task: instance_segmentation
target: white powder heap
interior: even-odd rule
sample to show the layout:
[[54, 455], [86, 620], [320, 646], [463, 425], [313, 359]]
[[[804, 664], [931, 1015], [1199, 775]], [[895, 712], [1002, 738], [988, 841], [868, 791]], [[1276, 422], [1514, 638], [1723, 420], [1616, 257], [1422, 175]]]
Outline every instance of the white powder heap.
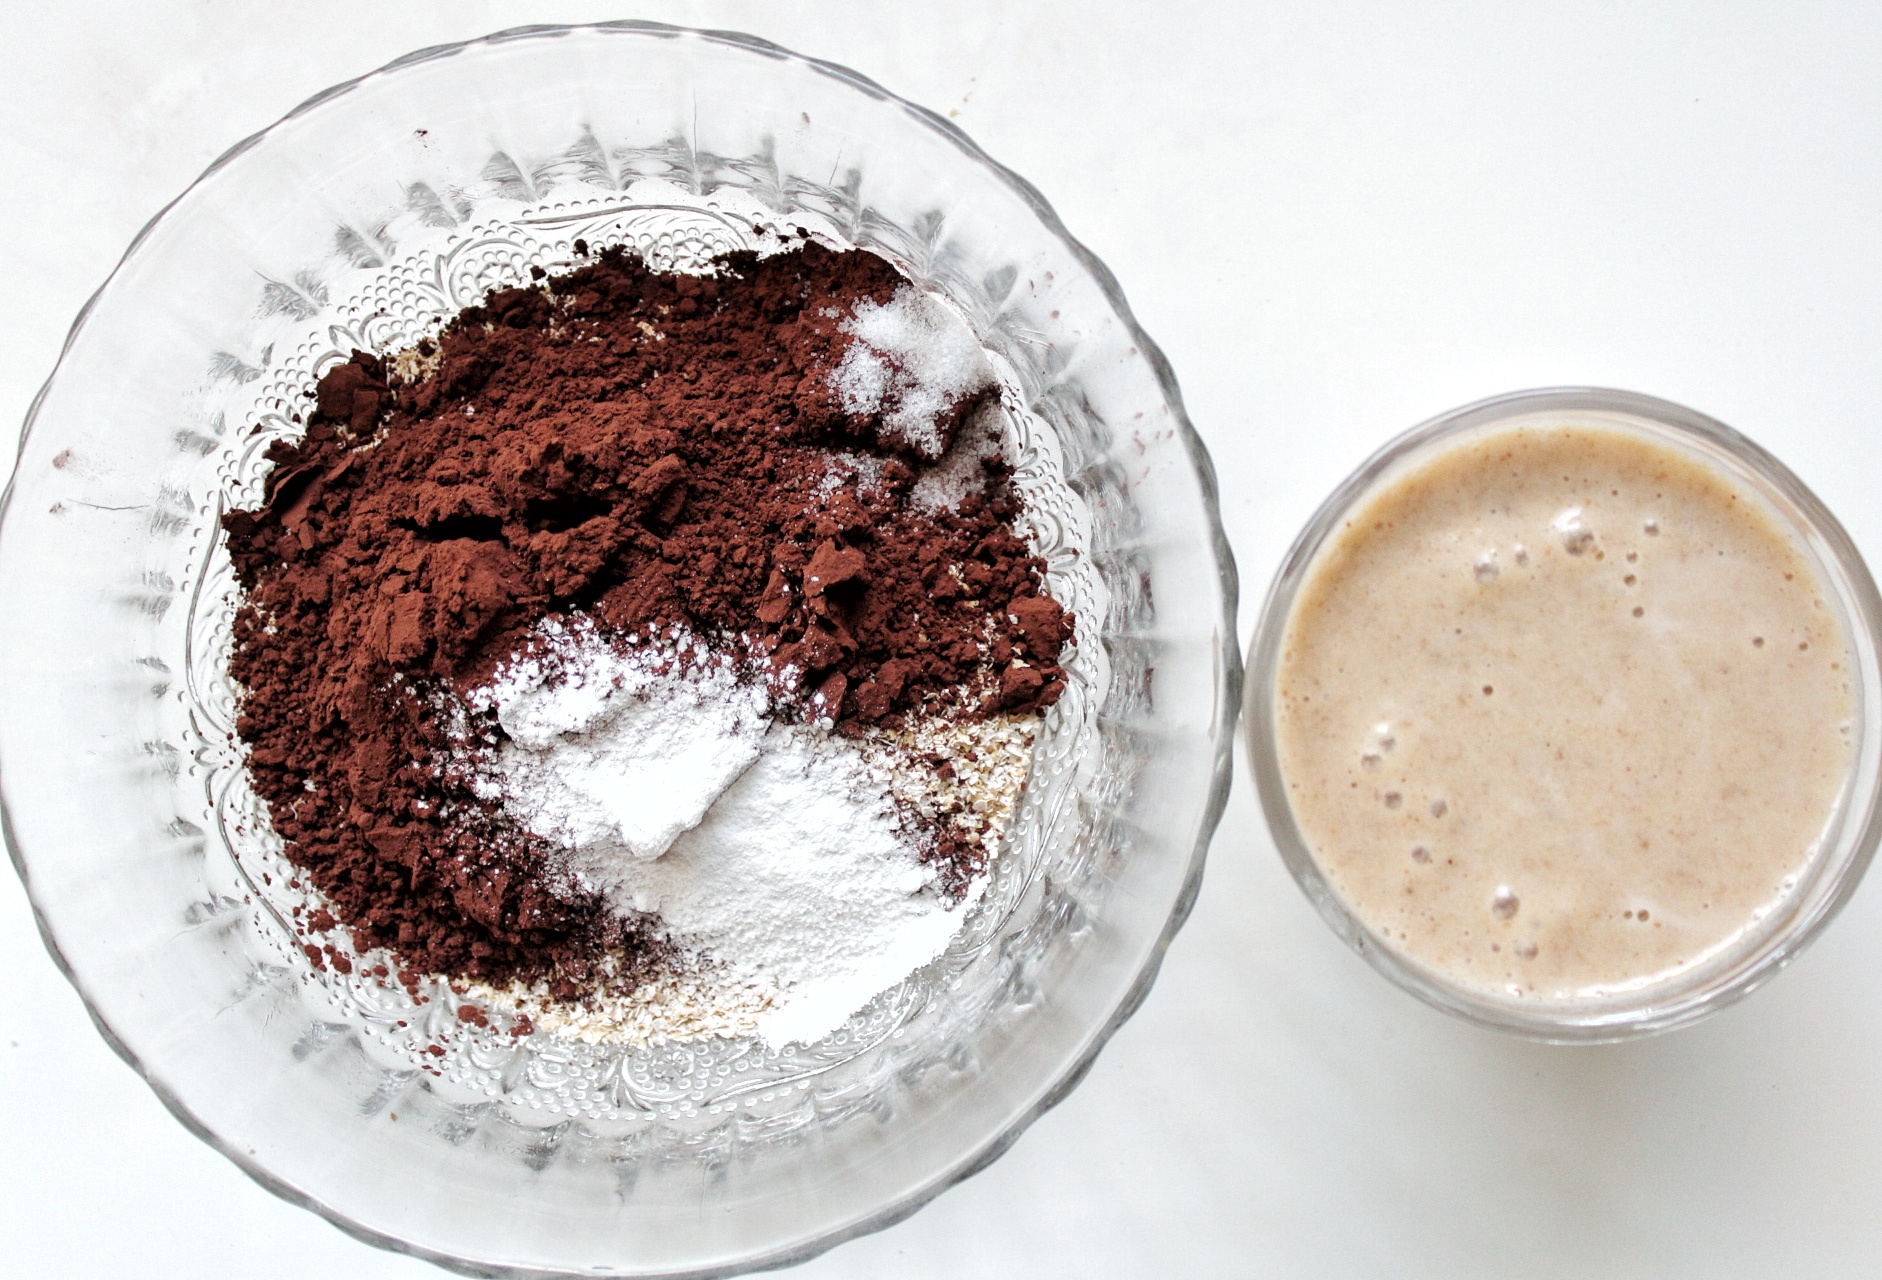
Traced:
[[[585, 623], [549, 622], [530, 651], [466, 699], [474, 710], [493, 710], [511, 737], [483, 767], [478, 788], [531, 830], [565, 850], [567, 871], [629, 918], [645, 921], [693, 959], [689, 969], [561, 1022], [583, 1037], [758, 1033], [772, 1045], [815, 1042], [869, 1001], [942, 953], [984, 885], [982, 878], [957, 902], [939, 890], [908, 815], [935, 808], [934, 773], [912, 749], [880, 735], [863, 746], [814, 726], [768, 723], [769, 698], [762, 683], [741, 678], [737, 663], [684, 634], [636, 647], [612, 646]], [[1024, 773], [1007, 780], [988, 817], [1003, 825]], [[987, 762], [1014, 760], [1008, 726], [988, 742]]]
[[[667, 646], [614, 649], [589, 626], [550, 620], [540, 629], [541, 650], [509, 665], [468, 700], [474, 710], [494, 710], [509, 738], [479, 788], [533, 834], [603, 858], [651, 859], [662, 855], [680, 833], [698, 824], [714, 801], [758, 757], [769, 700], [763, 687], [741, 681], [733, 663], [689, 637], [670, 637]], [[668, 668], [687, 668], [685, 679], [661, 673]]]
[[811, 1043], [834, 1030], [867, 1001], [938, 955], [964, 919], [963, 904], [950, 904], [933, 888], [934, 871], [920, 862], [889, 793], [889, 771], [871, 766], [856, 746], [817, 729], [777, 724], [757, 762], [726, 792], [699, 826], [681, 837], [662, 859], [643, 863], [618, 862], [584, 867], [620, 908], [659, 914], [670, 939], [703, 952], [737, 978], [775, 982], [784, 992], [757, 1019], [756, 1031], [770, 1044]]
[[887, 432], [930, 461], [940, 458], [945, 443], [937, 420], [972, 395], [991, 385], [994, 376], [971, 329], [941, 301], [908, 285], [900, 286], [886, 305], [864, 299], [840, 328], [854, 338], [831, 377], [831, 385], [847, 413], [880, 414]]

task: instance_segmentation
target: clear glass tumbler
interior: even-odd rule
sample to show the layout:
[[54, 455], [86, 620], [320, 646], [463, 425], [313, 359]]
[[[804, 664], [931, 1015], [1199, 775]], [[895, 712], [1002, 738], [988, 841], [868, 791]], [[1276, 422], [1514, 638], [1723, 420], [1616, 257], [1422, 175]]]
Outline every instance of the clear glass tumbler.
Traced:
[[[1333, 931], [1388, 979], [1432, 1005], [1483, 1026], [1554, 1042], [1616, 1042], [1685, 1025], [1742, 998], [1791, 961], [1815, 937], [1853, 893], [1882, 836], [1882, 601], [1857, 549], [1835, 519], [1794, 474], [1752, 441], [1702, 414], [1664, 400], [1619, 390], [1567, 388], [1511, 393], [1465, 406], [1424, 423], [1383, 446], [1330, 495], [1297, 537], [1267, 595], [1250, 652], [1244, 714], [1247, 746], [1261, 803], [1284, 863]], [[1410, 958], [1350, 909], [1324, 876], [1288, 801], [1276, 743], [1276, 679], [1282, 640], [1297, 594], [1323, 545], [1348, 513], [1411, 468], [1470, 434], [1526, 423], [1599, 425], [1639, 433], [1697, 457], [1761, 495], [1829, 583], [1857, 665], [1853, 763], [1814, 854], [1787, 895], [1732, 944], [1688, 967], [1618, 993], [1575, 1000], [1523, 999], [1465, 985]]]

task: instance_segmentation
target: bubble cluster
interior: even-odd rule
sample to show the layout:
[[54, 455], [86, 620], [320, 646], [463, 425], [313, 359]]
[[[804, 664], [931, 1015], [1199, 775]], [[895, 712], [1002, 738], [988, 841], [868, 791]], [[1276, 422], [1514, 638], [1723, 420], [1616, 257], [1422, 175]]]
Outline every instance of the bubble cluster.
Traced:
[[1569, 507], [1559, 513], [1552, 522], [1552, 527], [1561, 539], [1565, 551], [1572, 556], [1580, 556], [1591, 548], [1595, 540], [1595, 532], [1583, 521], [1583, 513], [1581, 507]]
[[1368, 744], [1361, 749], [1360, 762], [1365, 769], [1376, 769], [1381, 765], [1384, 754], [1391, 752], [1397, 746], [1397, 739], [1389, 722], [1379, 722], [1370, 731]]

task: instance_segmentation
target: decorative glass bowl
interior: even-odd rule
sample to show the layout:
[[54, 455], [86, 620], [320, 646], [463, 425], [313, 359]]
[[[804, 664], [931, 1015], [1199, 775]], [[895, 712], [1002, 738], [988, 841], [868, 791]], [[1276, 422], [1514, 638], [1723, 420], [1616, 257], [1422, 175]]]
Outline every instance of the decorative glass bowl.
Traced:
[[[947, 124], [852, 73], [740, 36], [629, 23], [520, 31], [420, 53], [322, 95], [231, 151], [147, 228], [80, 318], [32, 416], [0, 525], [0, 780], [7, 840], [51, 947], [108, 1037], [182, 1120], [265, 1185], [373, 1242], [484, 1275], [716, 1275], [794, 1261], [903, 1216], [991, 1159], [1070, 1088], [1143, 996], [1197, 889], [1204, 850], [1225, 798], [1240, 673], [1233, 631], [1235, 580], [1208, 464], [1165, 363], [1132, 319], [1115, 283], [1034, 192]], [[1023, 803], [992, 883], [950, 951], [814, 1046], [775, 1051], [749, 1039], [623, 1047], [540, 1034], [515, 1043], [458, 1018], [442, 987], [423, 1005], [369, 975], [313, 968], [296, 944], [278, 844], [245, 781], [225, 666], [233, 595], [217, 518], [257, 495], [267, 443], [289, 434], [319, 372], [354, 349], [401, 350], [492, 288], [572, 263], [575, 241], [630, 244], [655, 264], [684, 268], [749, 243], [754, 220], [776, 220], [880, 253], [961, 310], [1004, 378], [1013, 458], [1053, 590], [1079, 617], [1069, 691], [1044, 724]]]

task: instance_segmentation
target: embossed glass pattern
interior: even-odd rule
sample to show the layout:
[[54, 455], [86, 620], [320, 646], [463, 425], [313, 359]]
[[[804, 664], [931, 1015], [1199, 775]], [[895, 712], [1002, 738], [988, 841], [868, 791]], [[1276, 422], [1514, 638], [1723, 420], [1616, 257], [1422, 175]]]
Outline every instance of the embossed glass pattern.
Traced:
[[[31, 418], [0, 530], [0, 769], [9, 844], [58, 956], [114, 1042], [184, 1120], [267, 1185], [377, 1242], [487, 1274], [718, 1274], [791, 1260], [895, 1219], [990, 1159], [1065, 1091], [1143, 994], [1190, 901], [1224, 793], [1239, 672], [1233, 641], [1234, 576], [1216, 516], [1212, 476], [1166, 369], [1102, 267], [1068, 237], [1039, 197], [947, 125], [852, 74], [740, 37], [620, 24], [516, 33], [420, 54], [322, 96], [228, 155], [147, 229], [83, 316]], [[1017, 467], [1055, 590], [1080, 616], [1070, 693], [1047, 721], [1016, 827], [991, 888], [948, 953], [808, 1050], [718, 1040], [629, 1049], [538, 1034], [516, 1045], [456, 1020], [456, 999], [415, 1006], [400, 989], [308, 965], [284, 919], [296, 904], [230, 734], [234, 693], [224, 676], [232, 598], [217, 516], [256, 497], [267, 443], [289, 433], [317, 374], [353, 348], [402, 348], [488, 289], [570, 261], [574, 239], [631, 244], [655, 262], [683, 266], [748, 243], [753, 208], [884, 254], [957, 305], [997, 361], [1007, 392]]]

